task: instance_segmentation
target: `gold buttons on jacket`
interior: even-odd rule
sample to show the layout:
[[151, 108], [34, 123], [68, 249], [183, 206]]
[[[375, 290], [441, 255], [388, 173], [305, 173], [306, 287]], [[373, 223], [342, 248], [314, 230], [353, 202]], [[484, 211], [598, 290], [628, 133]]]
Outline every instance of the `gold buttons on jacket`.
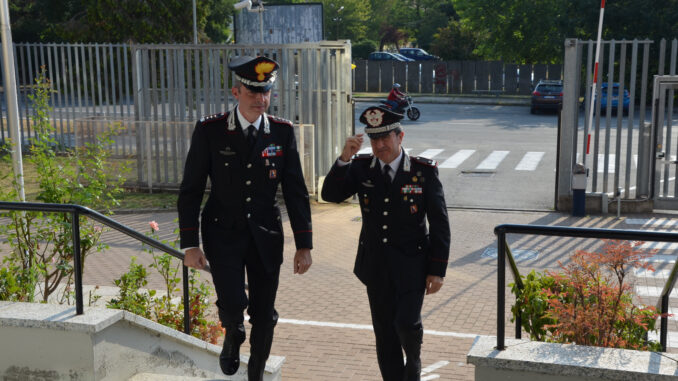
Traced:
[[247, 186], [251, 185], [251, 180], [247, 180], [245, 183], [247, 184], [245, 185], [249, 185]]
[[389, 198], [385, 198], [384, 201], [386, 203], [390, 202], [389, 201]]
[[383, 230], [387, 230], [388, 228], [388, 226], [387, 225], [383, 225], [382, 229], [383, 227]]
[[384, 211], [383, 214], [385, 216], [389, 215], [388, 214], [388, 211]]
[[247, 168], [251, 168], [252, 166], [251, 162], [250, 164], [249, 162], [247, 165]]
[[251, 197], [247, 197], [246, 200], [246, 202], [250, 202], [251, 201]]
[[388, 239], [387, 238], [383, 238], [382, 242], [383, 241], [385, 243], [389, 242], [388, 241]]

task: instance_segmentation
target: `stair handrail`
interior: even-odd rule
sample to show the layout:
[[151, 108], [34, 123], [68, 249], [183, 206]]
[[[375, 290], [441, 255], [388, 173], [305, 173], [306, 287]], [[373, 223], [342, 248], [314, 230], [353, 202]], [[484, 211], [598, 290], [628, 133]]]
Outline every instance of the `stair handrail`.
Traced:
[[[497, 350], [505, 350], [505, 323], [504, 319], [505, 305], [505, 279], [506, 259], [509, 259], [511, 272], [518, 286], [522, 290], [522, 281], [506, 239], [506, 234], [512, 233], [519, 234], [557, 236], [584, 238], [594, 238], [617, 239], [635, 241], [678, 242], [678, 233], [624, 229], [611, 229], [555, 226], [516, 224], [502, 224], [495, 227], [494, 232], [497, 237], [498, 278], [497, 289]], [[661, 311], [660, 338], [660, 344], [662, 348], [662, 352], [666, 352], [668, 328], [668, 306], [669, 296], [678, 277], [678, 260], [677, 260], [663, 289], [657, 309]], [[516, 338], [521, 339], [521, 318], [516, 316]]]
[[[188, 267], [183, 264], [184, 254], [180, 251], [116, 221], [109, 217], [87, 207], [75, 204], [36, 203], [26, 202], [14, 202], [0, 201], [0, 210], [9, 210], [66, 213], [72, 213], [72, 224], [74, 263], [74, 283], [76, 302], [76, 315], [84, 314], [82, 284], [82, 266], [81, 262], [79, 216], [86, 216], [156, 249], [163, 251], [182, 261], [182, 273], [184, 308], [184, 332], [190, 335], [189, 278]], [[211, 271], [207, 264], [202, 270]]]

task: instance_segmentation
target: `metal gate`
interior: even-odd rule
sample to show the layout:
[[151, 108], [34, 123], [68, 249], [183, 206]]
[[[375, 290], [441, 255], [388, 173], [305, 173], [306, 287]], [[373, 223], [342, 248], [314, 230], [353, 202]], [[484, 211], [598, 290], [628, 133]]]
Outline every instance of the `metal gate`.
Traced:
[[[318, 174], [326, 174], [346, 139], [352, 132], [351, 50], [349, 41], [320, 41], [322, 42], [287, 45], [165, 45], [93, 44], [14, 44], [22, 142], [26, 144], [33, 135], [34, 112], [32, 104], [27, 97], [42, 66], [46, 68], [52, 88], [50, 121], [56, 129], [55, 140], [66, 149], [93, 141], [96, 136], [115, 125], [122, 127], [110, 148], [116, 158], [130, 161], [133, 172], [128, 176], [128, 185], [156, 188], [177, 188], [182, 178], [183, 165], [193, 126], [201, 116], [226, 111], [233, 107], [233, 99], [229, 98], [232, 80], [227, 65], [230, 58], [237, 55], [267, 55], [282, 65], [272, 95], [270, 113], [293, 121], [309, 191], [315, 193]], [[8, 136], [4, 115], [5, 110], [0, 107], [0, 142]], [[0, 102], [4, 96], [3, 77], [0, 69]]]
[[235, 106], [230, 91], [232, 76], [227, 64], [231, 58], [242, 55], [267, 56], [279, 62], [281, 67], [276, 83], [272, 91], [270, 113], [290, 120], [300, 128], [297, 141], [306, 143], [299, 150], [306, 153], [302, 161], [309, 191], [314, 194], [318, 175], [328, 172], [344, 141], [352, 132], [351, 56], [349, 42], [327, 42], [285, 45], [153, 45], [133, 46], [133, 80], [135, 110], [139, 147], [142, 157], [136, 162], [140, 181], [150, 187], [174, 184], [181, 178], [182, 164], [190, 142], [190, 133], [195, 122], [200, 116], [226, 111]]
[[[678, 55], [678, 40], [673, 39], [669, 53], [665, 39], [656, 44], [648, 40], [602, 41], [599, 69], [599, 79], [591, 102], [591, 92], [595, 42], [570, 39], [565, 41], [564, 81], [563, 100], [560, 124], [556, 206], [557, 210], [570, 210], [572, 200], [572, 171], [576, 163], [584, 164], [588, 172], [586, 194], [588, 199], [600, 200], [586, 203], [590, 211], [607, 210], [607, 203], [618, 197], [623, 208], [629, 211], [651, 210], [655, 206], [678, 208], [678, 204], [654, 203], [657, 199], [659, 188], [675, 187], [669, 169], [671, 157], [667, 147], [675, 149], [678, 144], [672, 143], [670, 128], [659, 131], [650, 123], [655, 102], [648, 103], [651, 99], [647, 92], [653, 91], [652, 78], [656, 75], [664, 75], [666, 65], [668, 74], [675, 75]], [[655, 165], [655, 139], [661, 143], [668, 160]], [[588, 119], [590, 107], [594, 107], [594, 117], [591, 124]], [[655, 176], [666, 176], [663, 181]]]
[[653, 185], [654, 207], [661, 209], [678, 209], [678, 181], [676, 181], [676, 170], [678, 147], [677, 139], [678, 134], [672, 131], [672, 127], [678, 124], [678, 117], [674, 112], [674, 104], [676, 103], [675, 92], [678, 88], [678, 76], [655, 76], [653, 96], [652, 129], [654, 145], [654, 181]]

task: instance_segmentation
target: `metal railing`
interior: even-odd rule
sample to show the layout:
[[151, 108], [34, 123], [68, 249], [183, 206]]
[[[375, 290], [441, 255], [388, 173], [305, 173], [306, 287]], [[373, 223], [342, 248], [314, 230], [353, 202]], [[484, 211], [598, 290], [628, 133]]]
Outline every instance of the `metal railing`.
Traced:
[[[184, 332], [190, 335], [189, 289], [189, 279], [188, 268], [183, 265], [184, 253], [128, 227], [100, 213], [83, 206], [71, 204], [36, 203], [18, 202], [0, 202], [0, 210], [34, 211], [39, 212], [68, 213], [72, 214], [72, 226], [74, 261], [74, 281], [76, 304], [76, 314], [80, 315], [84, 313], [82, 285], [82, 266], [80, 254], [80, 235], [79, 216], [86, 216], [120, 232], [141, 242], [171, 255], [176, 258], [182, 260], [182, 272], [184, 308]], [[209, 267], [205, 266], [204, 270], [209, 272]]]
[[[506, 259], [508, 258], [512, 274], [517, 285], [521, 290], [523, 287], [521, 277], [514, 259], [506, 240], [506, 234], [512, 233], [534, 235], [556, 236], [586, 238], [593, 238], [616, 239], [636, 241], [678, 242], [678, 233], [632, 230], [568, 227], [535, 225], [503, 224], [495, 227], [494, 232], [498, 240], [498, 269], [497, 274], [498, 278], [497, 289], [498, 298], [497, 307], [497, 350], [505, 350], [505, 279]], [[668, 327], [668, 310], [669, 296], [678, 277], [678, 261], [676, 261], [664, 286], [657, 307], [661, 314], [660, 333], [660, 342], [663, 352], [666, 352]], [[516, 318], [516, 338], [520, 340], [522, 323], [519, 314]]]

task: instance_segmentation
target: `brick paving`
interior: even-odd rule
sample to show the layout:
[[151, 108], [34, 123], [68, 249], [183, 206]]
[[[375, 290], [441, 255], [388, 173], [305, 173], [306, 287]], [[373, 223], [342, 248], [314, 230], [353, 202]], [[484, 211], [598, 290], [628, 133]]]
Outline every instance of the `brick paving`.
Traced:
[[[314, 203], [312, 207], [314, 234], [313, 264], [307, 275], [294, 275], [291, 266], [294, 248], [289, 222], [285, 222], [285, 261], [281, 270], [280, 284], [276, 306], [281, 318], [276, 330], [272, 354], [287, 357], [283, 366], [283, 380], [380, 380], [365, 288], [352, 273], [360, 225], [358, 205], [349, 203], [339, 205]], [[473, 380], [473, 366], [466, 363], [466, 356], [476, 335], [496, 335], [496, 257], [483, 255], [497, 246], [493, 228], [501, 223], [630, 228], [614, 217], [589, 216], [584, 218], [574, 218], [560, 213], [453, 209], [449, 211], [452, 236], [450, 263], [444, 286], [439, 293], [426, 297], [423, 308], [425, 334], [422, 355], [423, 368], [431, 367], [430, 371], [421, 376], [425, 379], [458, 380]], [[84, 284], [108, 286], [128, 269], [131, 255], [137, 257], [137, 263], [151, 264], [150, 255], [142, 250], [141, 245], [116, 232], [106, 232], [102, 238], [111, 248], [87, 257]], [[515, 250], [534, 250], [539, 256], [517, 261], [522, 275], [530, 271], [557, 268], [559, 260], [565, 260], [577, 248], [591, 249], [599, 245], [598, 241], [556, 237], [530, 236], [508, 236], [509, 246]], [[176, 213], [169, 212], [123, 214], [113, 217], [118, 221], [140, 231], [150, 231], [148, 221], [155, 220], [160, 224], [159, 238], [170, 241], [175, 240]], [[509, 320], [512, 298], [508, 286], [505, 310], [507, 338], [515, 331]], [[151, 275], [148, 287], [162, 289], [162, 283], [157, 275]], [[248, 342], [243, 345], [243, 353], [249, 353]], [[210, 280], [210, 275], [202, 272], [204, 280]], [[216, 317], [215, 308], [211, 306], [211, 316]], [[507, 270], [507, 283], [513, 282]]]

